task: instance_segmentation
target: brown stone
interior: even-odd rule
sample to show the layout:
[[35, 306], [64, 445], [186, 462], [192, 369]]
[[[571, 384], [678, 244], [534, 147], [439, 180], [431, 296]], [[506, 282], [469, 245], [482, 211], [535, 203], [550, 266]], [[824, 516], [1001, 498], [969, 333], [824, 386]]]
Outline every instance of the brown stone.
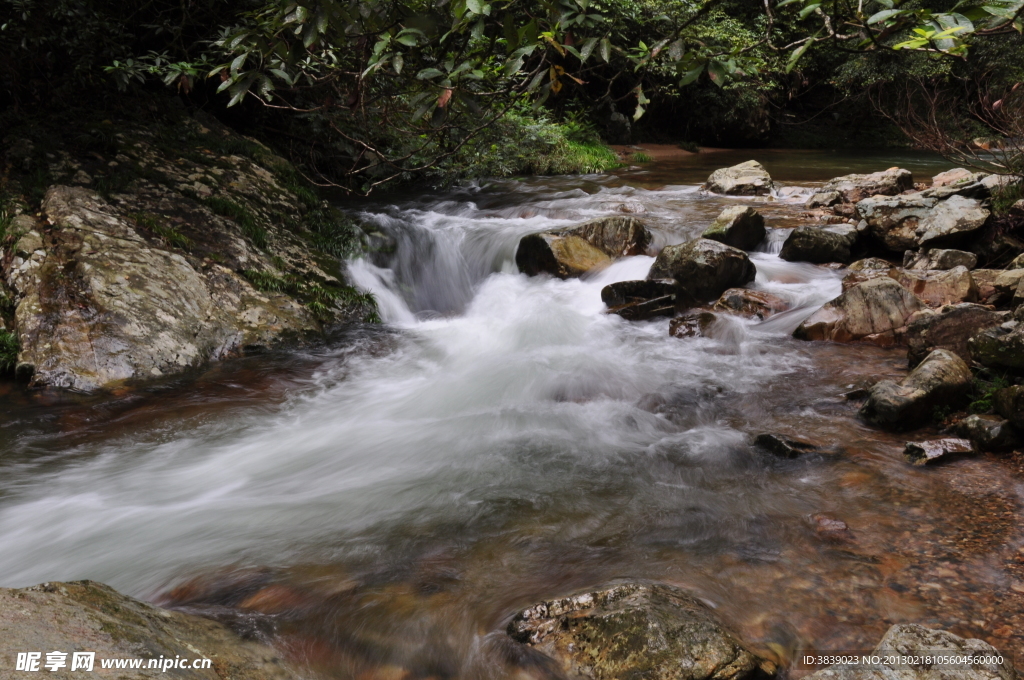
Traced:
[[800, 325], [794, 333], [795, 337], [806, 340], [829, 340], [839, 342], [867, 342], [884, 346], [903, 344], [908, 319], [914, 313], [924, 308], [924, 304], [903, 287], [888, 277], [883, 277], [867, 281], [854, 286], [813, 314]]

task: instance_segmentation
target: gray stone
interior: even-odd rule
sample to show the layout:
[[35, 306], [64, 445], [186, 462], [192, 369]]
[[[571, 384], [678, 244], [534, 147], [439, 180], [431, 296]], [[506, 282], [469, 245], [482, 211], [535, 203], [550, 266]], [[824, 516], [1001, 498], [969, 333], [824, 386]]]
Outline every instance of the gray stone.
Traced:
[[968, 184], [979, 181], [986, 176], [985, 173], [973, 172], [963, 168], [956, 168], [936, 175], [932, 178], [932, 187], [949, 186], [959, 184]]
[[866, 342], [883, 346], [903, 344], [909, 316], [924, 308], [924, 304], [902, 286], [886, 276], [866, 281], [852, 287], [811, 315], [794, 331], [794, 337], [806, 340], [827, 340], [839, 342]]
[[1007, 419], [1016, 428], [1024, 430], [1024, 385], [1013, 385], [996, 391], [993, 395], [992, 401], [994, 410], [997, 414]]
[[907, 269], [920, 270], [948, 270], [958, 266], [962, 266], [969, 270], [974, 268], [977, 263], [977, 256], [971, 252], [949, 249], [923, 249], [919, 251], [905, 251], [903, 267]]
[[601, 680], [619, 678], [642, 678], [648, 680], [740, 680], [772, 667], [749, 651], [739, 639], [722, 625], [707, 606], [680, 589], [661, 584], [626, 583], [595, 591], [537, 604], [518, 613], [508, 626], [508, 634], [515, 640], [542, 652], [555, 660], [568, 677]]
[[982, 451], [996, 451], [1010, 449], [1020, 445], [1021, 441], [1016, 431], [1007, 419], [994, 415], [979, 415], [975, 414], [967, 417], [957, 423], [954, 429], [957, 435], [971, 441], [976, 449]]
[[956, 195], [937, 204], [920, 222], [916, 231], [918, 244], [923, 248], [954, 244], [961, 242], [972, 233], [983, 227], [989, 217], [990, 213], [979, 200]]
[[614, 258], [647, 253], [653, 238], [648, 229], [636, 219], [627, 217], [607, 217], [571, 227], [528, 235], [520, 241], [515, 258], [519, 271], [531, 276], [547, 273], [563, 279], [577, 277], [585, 273], [608, 265]]
[[925, 197], [918, 193], [905, 195], [879, 195], [863, 199], [856, 204], [856, 211], [859, 217], [867, 222], [871, 234], [890, 250], [901, 253], [910, 249], [916, 249], [919, 245], [917, 230], [920, 223], [928, 215], [930, 210], [938, 203], [938, 199]]
[[[40, 670], [45, 677], [67, 680], [82, 677], [130, 677], [122, 673], [101, 671], [101, 661], [109, 659], [137, 658], [158, 660], [161, 656], [166, 659], [210, 660], [210, 668], [155, 669], [143, 668], [130, 671], [132, 679], [179, 677], [184, 680], [221, 680], [227, 676], [237, 680], [297, 680], [304, 675], [289, 667], [275, 650], [261, 643], [243, 639], [221, 623], [180, 612], [159, 609], [125, 596], [102, 584], [89, 581], [47, 583], [23, 589], [0, 589], [0, 637], [4, 642], [0, 654], [0, 676], [13, 679], [17, 652], [38, 652], [42, 654]], [[70, 670], [73, 652], [95, 652], [93, 671]], [[66, 667], [54, 672], [43, 668], [47, 652], [64, 651]], [[16, 673], [30, 677], [28, 672]]]
[[875, 257], [870, 257], [864, 259], [858, 260], [849, 265], [848, 269], [851, 271], [862, 271], [883, 270], [887, 271], [895, 266], [891, 262]]
[[979, 290], [969, 271], [962, 266], [947, 270], [937, 270], [925, 271], [893, 268], [887, 274], [928, 305], [934, 307], [965, 302], [978, 302]]
[[703, 233], [702, 238], [718, 241], [727, 245], [744, 250], [754, 250], [764, 239], [766, 234], [764, 218], [750, 206], [734, 206], [725, 209]]
[[1006, 320], [1007, 314], [994, 311], [980, 305], [968, 303], [943, 306], [937, 310], [925, 310], [917, 313], [910, 318], [907, 326], [906, 337], [908, 348], [908, 363], [911, 368], [915, 367], [935, 349], [945, 349], [953, 352], [969, 364], [973, 361], [969, 345], [969, 340], [984, 329], [997, 326]]
[[847, 263], [851, 261], [860, 233], [850, 224], [830, 227], [799, 226], [787, 238], [780, 253], [781, 258], [788, 261], [800, 261], [818, 264], [833, 262]]
[[808, 207], [816, 207], [841, 203], [856, 203], [871, 196], [880, 195], [896, 195], [914, 188], [912, 172], [899, 168], [891, 168], [884, 171], [868, 174], [852, 174], [834, 178], [821, 187], [808, 203]]
[[727, 289], [742, 286], [752, 281], [757, 271], [744, 251], [707, 239], [698, 239], [688, 243], [664, 248], [658, 255], [648, 275], [648, 279], [658, 279], [673, 278], [680, 285], [677, 294], [677, 304], [680, 309], [691, 307], [715, 300]]
[[974, 360], [986, 366], [997, 368], [1024, 369], [1024, 325], [1017, 323], [1004, 324], [984, 329], [968, 341], [969, 350]]
[[752, 160], [731, 167], [718, 169], [711, 174], [703, 187], [707, 190], [718, 194], [735, 195], [768, 195], [775, 186], [769, 174], [761, 164], [756, 161]]
[[936, 349], [899, 383], [885, 379], [872, 387], [868, 399], [860, 410], [860, 416], [872, 424], [893, 429], [906, 429], [918, 426], [932, 417], [936, 408], [942, 406], [954, 407], [964, 402], [973, 383], [973, 376], [967, 364], [959, 357], [948, 350]]
[[[804, 680], [1015, 680], [1016, 675], [1008, 655], [1002, 655], [998, 650], [982, 640], [961, 638], [949, 632], [927, 628], [917, 624], [898, 624], [892, 626], [873, 651], [872, 656], [882, 657], [883, 663], [877, 666], [867, 666], [860, 664], [834, 665], [806, 676]], [[984, 658], [1000, 657], [1004, 659], [1003, 663], [945, 666], [914, 659], [928, 656], [971, 656]], [[908, 663], [895, 663], [899, 657], [907, 659]]]
[[921, 466], [941, 461], [945, 462], [963, 455], [973, 453], [974, 449], [970, 440], [959, 438], [944, 438], [917, 442], [906, 442], [903, 454], [905, 459], [913, 465]]

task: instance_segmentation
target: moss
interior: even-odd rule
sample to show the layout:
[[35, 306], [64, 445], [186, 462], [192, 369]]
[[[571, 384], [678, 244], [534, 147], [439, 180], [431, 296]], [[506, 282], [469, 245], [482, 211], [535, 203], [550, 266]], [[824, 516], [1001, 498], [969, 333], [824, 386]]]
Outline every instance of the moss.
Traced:
[[157, 216], [149, 213], [132, 213], [127, 216], [134, 222], [136, 226], [145, 230], [164, 241], [167, 245], [187, 251], [191, 251], [195, 243], [189, 238], [172, 227], [160, 223]]
[[309, 233], [310, 241], [315, 248], [340, 259], [348, 258], [360, 252], [362, 244], [360, 236], [361, 232], [356, 223], [336, 209], [324, 205], [308, 212], [304, 217], [302, 224]]
[[243, 276], [258, 290], [264, 292], [298, 292], [298, 286], [295, 282], [268, 272], [252, 269], [247, 269], [242, 271]]
[[682, 141], [677, 144], [678, 148], [693, 153], [698, 153], [700, 149], [699, 145], [695, 142], [689, 141]]
[[20, 345], [17, 336], [10, 332], [5, 330], [0, 330], [0, 374], [12, 373], [17, 363], [17, 359], [20, 349]]
[[251, 212], [242, 206], [228, 199], [212, 196], [201, 200], [215, 214], [231, 219], [239, 225], [245, 235], [249, 237], [253, 244], [262, 249], [266, 249], [269, 244], [268, 235], [265, 229], [258, 225], [255, 218]]
[[352, 287], [308, 278], [304, 279], [288, 274], [282, 276], [269, 272], [249, 269], [242, 272], [243, 276], [258, 290], [263, 292], [284, 293], [295, 296], [306, 306], [321, 323], [328, 323], [336, 318], [336, 309], [340, 306], [348, 313], [361, 315], [366, 323], [381, 323], [375, 297], [370, 293], [363, 293]]
[[644, 163], [651, 162], [652, 158], [648, 154], [641, 152], [634, 152], [630, 157], [631, 162], [636, 163]]
[[995, 192], [991, 200], [992, 212], [997, 216], [1001, 216], [1007, 214], [1012, 206], [1019, 200], [1024, 199], [1024, 182], [1018, 181], [1001, 187]]
[[986, 380], [981, 377], [976, 376], [972, 386], [972, 395], [973, 399], [967, 408], [970, 413], [977, 414], [990, 413], [993, 408], [993, 397], [995, 392], [1010, 385], [1009, 381], [1003, 376], [993, 376], [991, 380]]

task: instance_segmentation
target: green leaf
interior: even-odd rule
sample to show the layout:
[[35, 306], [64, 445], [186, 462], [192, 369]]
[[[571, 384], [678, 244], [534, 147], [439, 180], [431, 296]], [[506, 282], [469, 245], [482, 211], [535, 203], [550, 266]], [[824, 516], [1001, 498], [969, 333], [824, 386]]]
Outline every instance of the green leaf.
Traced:
[[404, 57], [400, 54], [395, 54], [392, 60], [392, 65], [394, 69], [396, 74], [401, 74], [402, 69], [404, 65]]
[[638, 104], [632, 117], [633, 121], [637, 121], [641, 117], [644, 115], [645, 111], [644, 107]]
[[432, 79], [445, 74], [443, 72], [435, 68], [427, 68], [422, 70], [417, 74], [416, 78], [421, 80]]
[[803, 19], [807, 17], [820, 7], [820, 3], [814, 3], [803, 8], [799, 13], [799, 18]]
[[585, 41], [581, 50], [580, 49], [579, 57], [580, 61], [585, 63], [590, 57], [598, 43], [598, 38], [590, 38]]
[[401, 44], [411, 47], [415, 47], [417, 44], [417, 40], [415, 36], [408, 34], [403, 35], [399, 35], [395, 40]]
[[795, 50], [788, 61], [785, 70], [787, 73], [791, 72], [802, 57], [813, 43], [813, 39], [806, 42]]
[[724, 87], [728, 75], [727, 68], [721, 61], [715, 60], [710, 60], [707, 67], [708, 69], [709, 76], [714, 83], [720, 87]]
[[693, 83], [700, 75], [704, 71], [704, 66], [703, 64], [685, 73], [680, 81], [679, 85], [682, 87]]
[[483, 6], [481, 0], [466, 0], [465, 5], [468, 11], [474, 14], [483, 14]]
[[781, 8], [791, 4], [793, 4], [800, 1], [801, 0], [783, 0], [783, 1], [779, 3], [776, 7], [777, 8]]
[[888, 9], [879, 12], [871, 16], [867, 21], [867, 25], [873, 25], [889, 19], [895, 16], [906, 13], [904, 10], [892, 9]]
[[604, 38], [600, 40], [600, 54], [602, 58], [606, 63], [610, 62], [611, 50], [611, 46], [610, 42], [608, 38]]
[[233, 60], [230, 65], [230, 72], [236, 73], [244, 64], [249, 53], [245, 53], [240, 55]]

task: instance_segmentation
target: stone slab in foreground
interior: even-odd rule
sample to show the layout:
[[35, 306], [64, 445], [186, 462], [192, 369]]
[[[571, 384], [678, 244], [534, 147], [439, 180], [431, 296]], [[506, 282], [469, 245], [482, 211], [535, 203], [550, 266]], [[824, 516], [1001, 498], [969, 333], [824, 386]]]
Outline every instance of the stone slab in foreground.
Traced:
[[[224, 625], [204, 618], [157, 608], [125, 596], [102, 584], [89, 581], [49, 583], [22, 589], [0, 589], [0, 679], [42, 677], [54, 680], [93, 678], [152, 678], [202, 680], [297, 680], [302, 676], [285, 665], [273, 648], [256, 642], [243, 640]], [[161, 658], [211, 659], [210, 669], [102, 669], [101, 661], [107, 659], [145, 659]], [[38, 672], [16, 671], [17, 652], [38, 652], [42, 654]], [[73, 652], [96, 652], [93, 671], [70, 670]], [[67, 652], [66, 666], [54, 670], [44, 667], [49, 652]]]

